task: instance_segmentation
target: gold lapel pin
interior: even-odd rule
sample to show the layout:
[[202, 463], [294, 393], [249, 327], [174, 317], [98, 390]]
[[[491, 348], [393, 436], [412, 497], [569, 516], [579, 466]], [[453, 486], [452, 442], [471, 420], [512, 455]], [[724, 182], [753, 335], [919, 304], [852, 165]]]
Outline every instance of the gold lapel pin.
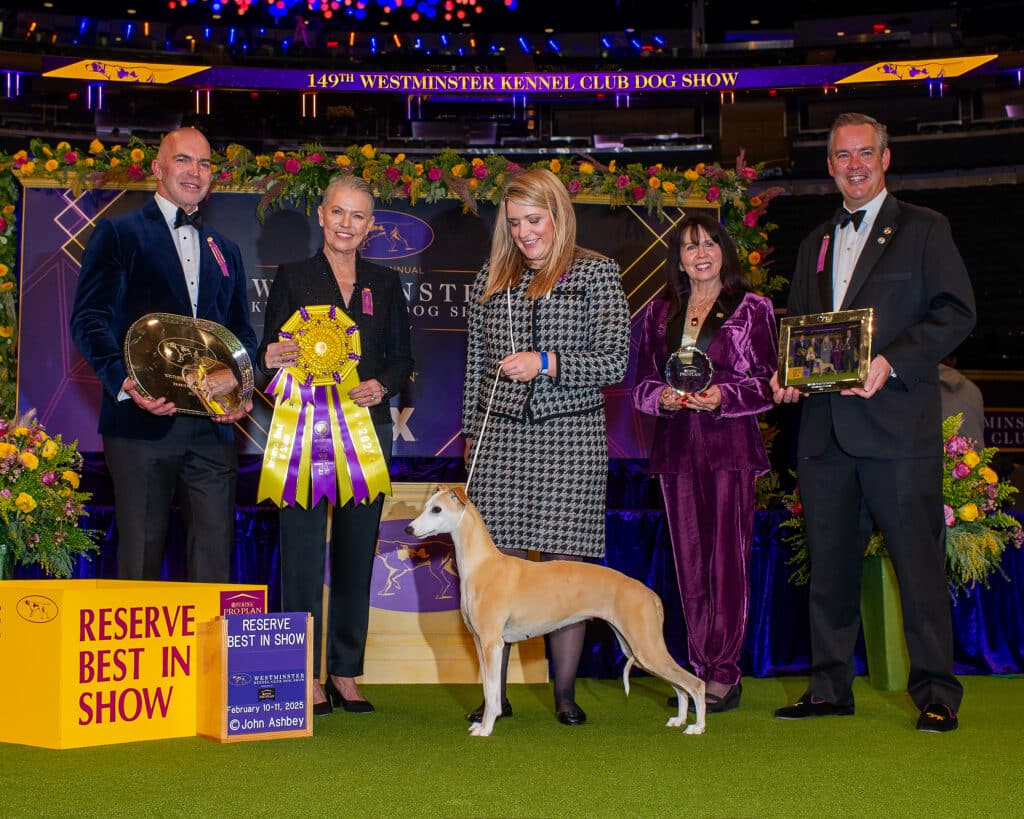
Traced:
[[891, 227], [888, 226], [884, 228], [883, 232], [886, 236], [892, 234], [893, 230]]
[[877, 240], [878, 244], [883, 245], [885, 244], [886, 240], [884, 237], [879, 237]]

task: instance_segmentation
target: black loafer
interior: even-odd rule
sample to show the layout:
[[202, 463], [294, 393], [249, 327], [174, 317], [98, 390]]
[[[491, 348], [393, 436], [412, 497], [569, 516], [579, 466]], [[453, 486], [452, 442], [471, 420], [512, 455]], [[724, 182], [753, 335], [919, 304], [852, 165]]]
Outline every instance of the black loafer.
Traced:
[[779, 708], [774, 713], [775, 718], [787, 720], [797, 720], [828, 716], [848, 716], [854, 714], [854, 705], [837, 705], [827, 701], [818, 700], [806, 694], [793, 705]]
[[[481, 703], [478, 707], [466, 715], [467, 722], [478, 723], [482, 722], [485, 707], [485, 703]], [[512, 707], [507, 699], [503, 699], [501, 711], [496, 719], [504, 717], [513, 717], [513, 712]]]
[[587, 717], [584, 711], [575, 703], [572, 703], [567, 706], [560, 708], [556, 711], [556, 716], [559, 722], [568, 726], [578, 726], [586, 723]]
[[942, 733], [957, 730], [958, 726], [958, 717], [948, 705], [934, 703], [926, 706], [921, 712], [916, 725], [917, 730], [921, 732]]

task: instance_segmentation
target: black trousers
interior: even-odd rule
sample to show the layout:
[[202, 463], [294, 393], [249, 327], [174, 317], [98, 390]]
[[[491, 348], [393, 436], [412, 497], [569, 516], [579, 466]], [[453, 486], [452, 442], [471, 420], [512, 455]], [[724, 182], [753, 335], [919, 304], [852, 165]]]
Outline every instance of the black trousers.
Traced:
[[807, 527], [810, 561], [810, 625], [812, 664], [808, 693], [836, 704], [853, 704], [854, 648], [860, 624], [860, 593], [864, 550], [871, 531], [872, 518], [881, 530], [899, 582], [906, 640], [911, 666], [907, 691], [919, 709], [931, 703], [942, 703], [958, 711], [963, 688], [952, 672], [953, 659], [950, 599], [945, 573], [944, 528], [941, 483], [941, 454], [920, 458], [882, 459], [855, 457], [845, 453], [833, 436], [821, 456], [799, 459], [798, 478]]
[[[384, 500], [380, 497], [372, 503], [355, 505], [351, 502], [340, 508], [330, 506], [324, 499], [311, 510], [294, 507], [282, 508], [280, 512], [280, 552], [282, 611], [308, 611], [313, 615], [314, 633], [314, 676], [320, 676], [321, 648], [325, 632], [327, 637], [327, 669], [329, 673], [346, 677], [362, 676], [368, 625], [370, 584], [380, 521]], [[323, 621], [323, 596], [328, 513], [331, 517], [330, 560], [330, 584], [326, 630]], [[385, 459], [390, 463], [392, 426], [375, 427]]]
[[236, 444], [220, 442], [213, 422], [203, 417], [181, 415], [176, 417], [168, 435], [156, 442], [104, 435], [104, 456], [113, 481], [115, 500], [115, 517], [118, 534], [118, 575], [121, 579], [160, 580], [171, 506], [177, 495], [186, 534], [188, 580], [225, 583], [230, 581], [230, 561], [234, 542], [235, 502], [238, 462]]

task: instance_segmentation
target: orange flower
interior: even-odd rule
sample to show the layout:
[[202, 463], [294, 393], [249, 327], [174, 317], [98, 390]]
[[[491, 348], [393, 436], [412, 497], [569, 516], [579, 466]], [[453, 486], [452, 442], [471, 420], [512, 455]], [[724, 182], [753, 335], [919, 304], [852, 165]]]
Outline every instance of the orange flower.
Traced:
[[667, 180], [662, 183], [662, 190], [666, 193], [670, 194], [676, 192], [676, 185], [672, 182]]
[[654, 189], [658, 189], [661, 185], [661, 180], [654, 176], [649, 177], [648, 184], [650, 188]]
[[346, 154], [341, 154], [336, 157], [336, 165], [343, 167], [347, 167], [351, 165], [351, 160]]
[[104, 149], [104, 145], [99, 139], [94, 139], [89, 143], [88, 152], [91, 154], [101, 153]]
[[54, 159], [48, 159], [45, 164], [44, 167], [46, 171], [51, 172], [55, 171], [59, 167], [59, 163]]
[[555, 173], [560, 173], [562, 166], [560, 160], [556, 159], [550, 160], [549, 166], [550, 170]]
[[361, 147], [360, 152], [364, 158], [369, 159], [373, 159], [376, 153], [376, 149], [370, 144], [366, 144]]
[[131, 161], [136, 163], [140, 163], [145, 159], [145, 155], [144, 151], [138, 148], [133, 148], [130, 154]]
[[754, 266], [758, 265], [762, 259], [761, 255], [758, 251], [754, 250], [749, 253], [747, 258], [749, 263]]
[[9, 325], [2, 325], [0, 328], [0, 338], [11, 338], [13, 335], [13, 327]]

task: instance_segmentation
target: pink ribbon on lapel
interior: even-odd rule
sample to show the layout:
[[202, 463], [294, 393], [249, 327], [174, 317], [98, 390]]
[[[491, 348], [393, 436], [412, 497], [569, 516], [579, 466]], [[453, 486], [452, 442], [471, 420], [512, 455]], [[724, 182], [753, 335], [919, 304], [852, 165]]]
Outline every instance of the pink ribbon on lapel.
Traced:
[[816, 273], [820, 273], [824, 272], [825, 263], [831, 236], [830, 234], [826, 234], [822, 239], [822, 240], [817, 261]]

